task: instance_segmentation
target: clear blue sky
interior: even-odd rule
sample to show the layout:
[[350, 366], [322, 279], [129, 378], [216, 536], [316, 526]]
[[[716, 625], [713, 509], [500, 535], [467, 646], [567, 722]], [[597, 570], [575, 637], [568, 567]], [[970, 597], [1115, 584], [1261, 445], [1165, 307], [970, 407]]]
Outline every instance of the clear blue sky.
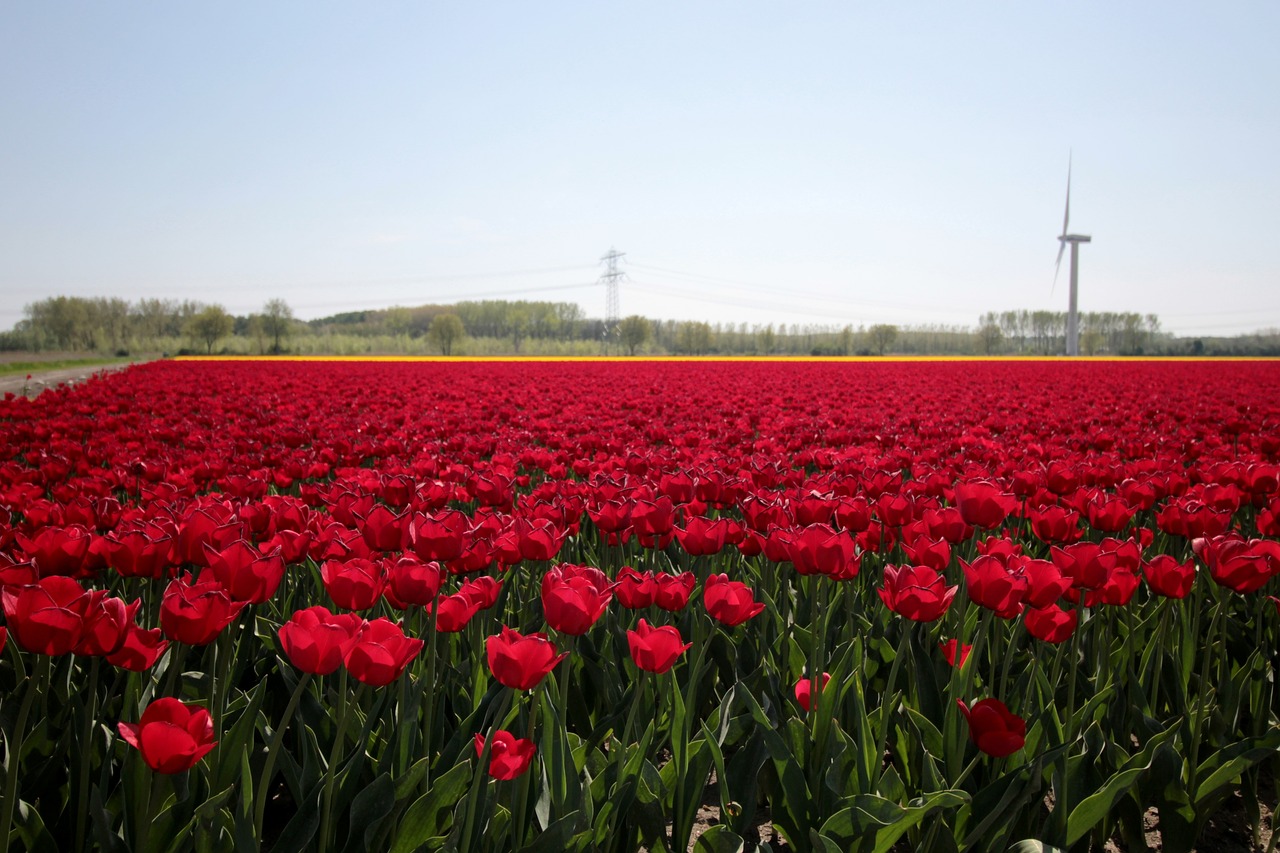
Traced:
[[26, 303], [56, 294], [194, 298], [245, 314], [280, 296], [304, 319], [346, 310], [486, 297], [576, 300], [593, 317], [605, 312], [598, 260], [612, 245], [627, 253], [622, 314], [744, 322], [975, 323], [983, 310], [1066, 307], [1066, 263], [1051, 294], [1070, 150], [1074, 151], [1071, 230], [1094, 236], [1081, 253], [1081, 310], [1154, 311], [1177, 333], [1224, 334], [1280, 325], [1280, 49], [1280, 3], [1149, 3], [615, 2], [193, 3], [9, 2], [0, 3], [0, 328], [17, 322]]

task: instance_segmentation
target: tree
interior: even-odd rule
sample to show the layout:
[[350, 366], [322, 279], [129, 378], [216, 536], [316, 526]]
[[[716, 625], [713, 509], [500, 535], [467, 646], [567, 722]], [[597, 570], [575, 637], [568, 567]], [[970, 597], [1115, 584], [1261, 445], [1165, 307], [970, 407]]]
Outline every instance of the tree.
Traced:
[[456, 314], [446, 313], [438, 315], [432, 320], [427, 332], [427, 337], [433, 346], [439, 347], [443, 356], [451, 356], [455, 345], [461, 342], [465, 335], [465, 328], [463, 322]]
[[876, 348], [877, 354], [883, 356], [885, 352], [894, 342], [898, 335], [898, 326], [891, 324], [878, 324], [872, 326], [869, 330], [870, 335], [873, 346]]
[[186, 326], [186, 333], [197, 341], [205, 343], [207, 350], [207, 354], [211, 354], [214, 344], [220, 339], [231, 333], [234, 327], [234, 318], [225, 311], [222, 306], [216, 304], [208, 306], [188, 320]]
[[978, 331], [978, 338], [984, 354], [992, 355], [999, 349], [1003, 339], [1003, 332], [998, 324], [992, 320], [988, 320], [981, 325]]
[[268, 301], [264, 307], [262, 318], [265, 334], [273, 339], [272, 353], [277, 354], [283, 351], [281, 343], [282, 339], [287, 337], [293, 316], [291, 309], [283, 299], [276, 298]]
[[651, 334], [651, 326], [647, 319], [639, 315], [631, 315], [620, 321], [619, 332], [622, 343], [627, 349], [629, 355], [634, 356], [637, 350], [647, 342]]

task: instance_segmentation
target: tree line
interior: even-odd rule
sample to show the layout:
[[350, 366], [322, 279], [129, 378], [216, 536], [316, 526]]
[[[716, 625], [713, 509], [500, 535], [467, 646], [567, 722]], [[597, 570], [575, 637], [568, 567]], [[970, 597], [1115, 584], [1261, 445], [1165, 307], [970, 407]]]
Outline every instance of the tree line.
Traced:
[[[145, 352], [255, 354], [473, 354], [585, 355], [605, 353], [626, 354], [828, 356], [907, 354], [994, 355], [1053, 355], [1065, 351], [1066, 313], [1021, 310], [983, 313], [975, 327], [935, 325], [763, 324], [658, 320], [632, 314], [611, 327], [599, 318], [589, 318], [577, 303], [489, 300], [348, 312], [310, 321], [297, 320], [284, 299], [269, 299], [258, 312], [236, 317], [219, 305], [189, 300], [96, 298], [54, 296], [25, 306], [24, 317], [10, 332], [0, 332], [0, 349], [94, 352], [122, 355]], [[1280, 330], [1227, 338], [1180, 339], [1162, 330], [1158, 315], [1117, 312], [1082, 312], [1079, 344], [1083, 355], [1280, 354]]]

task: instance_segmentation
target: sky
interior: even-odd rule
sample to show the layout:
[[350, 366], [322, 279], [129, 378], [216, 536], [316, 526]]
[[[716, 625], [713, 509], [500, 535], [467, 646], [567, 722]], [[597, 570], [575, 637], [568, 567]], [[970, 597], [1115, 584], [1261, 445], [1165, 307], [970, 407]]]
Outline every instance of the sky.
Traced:
[[29, 303], [55, 295], [196, 299], [245, 315], [280, 297], [304, 320], [344, 311], [487, 298], [575, 301], [593, 318], [605, 315], [602, 255], [622, 251], [621, 314], [718, 322], [975, 326], [984, 311], [1067, 308], [1068, 258], [1054, 277], [1071, 159], [1071, 231], [1094, 237], [1080, 252], [1080, 310], [1157, 312], [1165, 329], [1184, 335], [1224, 335], [1280, 326], [1280, 50], [1280, 3], [1255, 2], [758, 2], [754, 0], [527, 2], [0, 3], [0, 329], [13, 326]]

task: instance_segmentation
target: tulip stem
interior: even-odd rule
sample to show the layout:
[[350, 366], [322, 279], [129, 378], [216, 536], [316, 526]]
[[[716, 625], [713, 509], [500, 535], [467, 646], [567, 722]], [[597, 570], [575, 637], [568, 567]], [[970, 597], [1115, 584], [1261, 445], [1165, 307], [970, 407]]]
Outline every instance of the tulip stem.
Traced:
[[433, 603], [432, 610], [427, 615], [427, 674], [424, 686], [424, 704], [421, 751], [427, 762], [422, 785], [420, 789], [425, 793], [430, 787], [432, 755], [433, 715], [435, 705], [437, 650], [436, 610], [439, 600], [438, 594]]
[[[50, 668], [50, 657], [38, 654], [34, 672], [27, 679], [28, 683], [13, 731], [6, 741], [6, 756], [7, 770], [4, 793], [3, 810], [0, 816], [0, 853], [8, 853], [14, 814], [18, 798], [18, 781], [22, 748], [25, 737], [27, 720], [37, 694], [41, 692], [42, 684], [48, 680]], [[15, 646], [14, 657], [20, 657]]]
[[311, 673], [302, 673], [286, 707], [277, 728], [273, 733], [262, 772], [259, 778], [254, 823], [256, 837], [262, 839], [265, 810], [269, 796], [274, 767], [289, 723], [299, 703], [300, 698], [310, 681]]
[[912, 633], [915, 623], [909, 622], [903, 628], [902, 635], [890, 671], [885, 689], [884, 700], [881, 705], [881, 716], [875, 755], [875, 760], [881, 761], [881, 770], [883, 769], [884, 755], [890, 726], [890, 722], [896, 699], [895, 687], [902, 660], [907, 654]]
[[333, 830], [329, 822], [332, 804], [333, 790], [336, 774], [336, 765], [339, 761], [342, 753], [348, 719], [348, 672], [343, 666], [339, 680], [338, 696], [339, 708], [337, 726], [327, 768], [323, 796], [320, 828], [319, 853], [325, 853]]
[[1198, 759], [1204, 722], [1205, 718], [1208, 714], [1208, 695], [1211, 678], [1212, 656], [1216, 651], [1217, 637], [1223, 610], [1223, 600], [1219, 598], [1215, 601], [1213, 613], [1203, 649], [1198, 696], [1190, 748], [1187, 791], [1194, 804], [1198, 782]]
[[462, 835], [458, 850], [474, 850], [473, 835], [480, 794], [488, 774], [490, 758], [495, 734], [500, 728], [510, 708], [514, 691], [510, 688], [503, 690], [503, 697], [499, 702], [498, 709], [489, 727], [478, 759], [476, 772], [467, 799], [467, 806]]
[[1085, 623], [1084, 614], [1086, 608], [1084, 591], [1081, 589], [1077, 604], [1077, 623], [1071, 639], [1071, 659], [1069, 663], [1068, 693], [1065, 747], [1059, 761], [1058, 774], [1058, 783], [1055, 787], [1055, 801], [1053, 813], [1060, 835], [1058, 841], [1065, 841], [1070, 811], [1069, 768], [1070, 754], [1077, 738], [1075, 704], [1075, 700], [1078, 677], [1081, 637]]
[[81, 734], [78, 781], [78, 804], [76, 823], [75, 851], [83, 850], [87, 819], [89, 812], [88, 798], [89, 782], [89, 769], [92, 753], [92, 736], [96, 710], [100, 663], [100, 657], [93, 656], [90, 663], [89, 684], [85, 696], [84, 719]]

